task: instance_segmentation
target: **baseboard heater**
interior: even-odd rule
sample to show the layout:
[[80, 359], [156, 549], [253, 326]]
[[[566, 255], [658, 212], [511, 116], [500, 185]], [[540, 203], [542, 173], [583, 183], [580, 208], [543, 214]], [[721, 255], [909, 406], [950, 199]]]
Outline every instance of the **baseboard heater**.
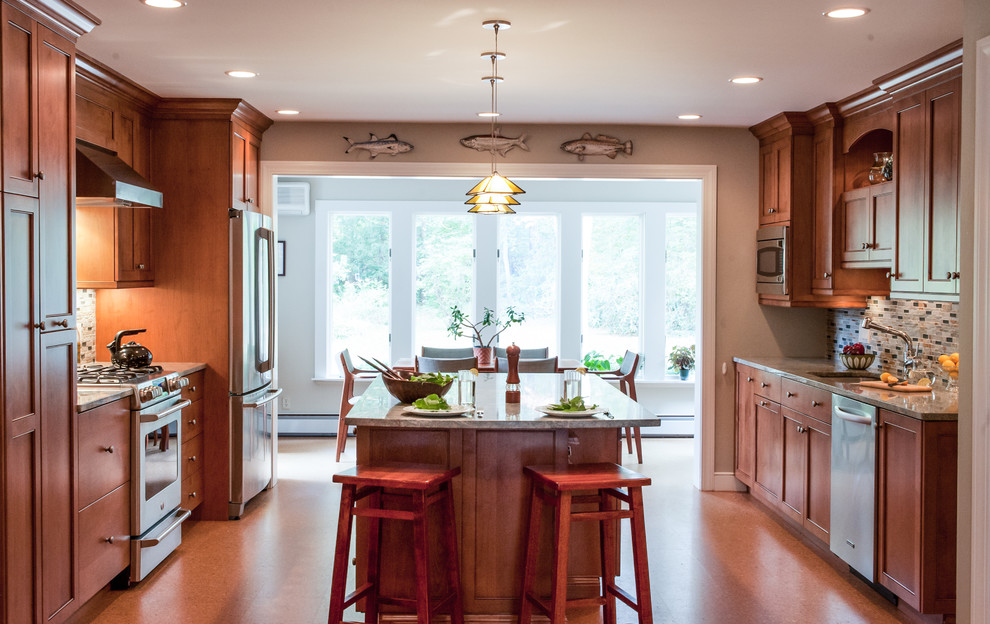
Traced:
[[320, 437], [324, 436], [331, 437], [336, 436], [338, 414], [314, 414], [292, 413], [278, 413], [278, 437]]

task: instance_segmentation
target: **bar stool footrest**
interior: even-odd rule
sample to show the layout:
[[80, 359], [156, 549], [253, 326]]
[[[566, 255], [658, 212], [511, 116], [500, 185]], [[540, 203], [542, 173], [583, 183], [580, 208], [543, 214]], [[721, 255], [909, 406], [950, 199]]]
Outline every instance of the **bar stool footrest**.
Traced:
[[351, 606], [363, 598], [374, 588], [374, 583], [367, 582], [360, 587], [356, 589], [345, 597], [343, 608], [345, 609]]
[[630, 607], [638, 612], [639, 606], [631, 595], [624, 590], [613, 583], [608, 583], [606, 586], [606, 591], [620, 600]]

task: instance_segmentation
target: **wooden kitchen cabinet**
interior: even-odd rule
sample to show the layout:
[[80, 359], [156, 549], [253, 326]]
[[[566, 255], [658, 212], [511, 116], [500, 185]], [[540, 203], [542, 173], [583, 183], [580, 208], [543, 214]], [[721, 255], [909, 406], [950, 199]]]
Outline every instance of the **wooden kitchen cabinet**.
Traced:
[[877, 565], [878, 582], [921, 613], [955, 614], [957, 435], [957, 422], [922, 421], [882, 409], [878, 413], [877, 450], [878, 454]]
[[88, 600], [129, 565], [131, 440], [130, 398], [123, 398], [78, 414], [78, 487], [79, 569], [78, 582], [80, 603]]
[[844, 267], [875, 268], [891, 268], [894, 253], [896, 218], [895, 188], [893, 181], [855, 189], [842, 194], [842, 261]]
[[831, 393], [788, 379], [782, 379], [781, 409], [783, 424], [782, 445], [783, 453], [780, 509], [797, 524], [802, 526], [813, 536], [827, 544], [829, 539], [831, 452]]
[[2, 15], [2, 92], [0, 117], [4, 130], [0, 139], [2, 202], [3, 279], [2, 369], [3, 437], [2, 468], [4, 493], [0, 620], [11, 622], [63, 622], [79, 607], [76, 487], [76, 362], [74, 240], [74, 39], [96, 26], [95, 19], [75, 5], [53, 0], [29, 3], [12, 0], [0, 4]]
[[755, 464], [755, 435], [756, 429], [753, 384], [757, 382], [753, 368], [736, 363], [736, 395], [735, 418], [736, 433], [735, 444], [735, 460], [734, 469], [736, 478], [746, 485], [752, 488], [754, 484]]
[[190, 383], [182, 389], [182, 398], [192, 401], [190, 406], [182, 410], [182, 453], [185, 460], [182, 464], [182, 506], [190, 510], [195, 510], [203, 500], [203, 466], [205, 462], [204, 451], [204, 403], [202, 399], [205, 393], [204, 381], [205, 377], [204, 370], [187, 375]]
[[749, 129], [760, 141], [760, 211], [759, 226], [785, 224], [791, 220], [793, 211], [798, 210], [809, 211], [811, 197], [811, 156], [813, 128], [804, 113], [782, 113]]
[[258, 200], [260, 177], [260, 141], [244, 124], [234, 123], [232, 134], [232, 208], [257, 212], [261, 211]]
[[909, 298], [920, 294], [954, 301], [958, 295], [959, 262], [958, 198], [961, 101], [961, 78], [957, 77], [895, 101], [896, 119], [894, 154], [895, 182], [897, 186], [896, 219], [896, 252], [891, 285], [891, 292]]
[[154, 286], [154, 267], [152, 243], [152, 208], [104, 206], [78, 206], [77, 211], [77, 239], [79, 250], [77, 256], [77, 283], [79, 288], [124, 288]]

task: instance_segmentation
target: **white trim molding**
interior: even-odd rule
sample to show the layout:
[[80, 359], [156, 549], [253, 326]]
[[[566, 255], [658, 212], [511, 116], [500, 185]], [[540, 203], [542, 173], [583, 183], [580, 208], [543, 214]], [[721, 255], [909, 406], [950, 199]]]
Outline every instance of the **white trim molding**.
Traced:
[[976, 43], [976, 94], [973, 260], [973, 318], [972, 383], [968, 385], [972, 391], [972, 523], [970, 580], [971, 608], [969, 622], [990, 622], [990, 385], [984, 382], [990, 377], [990, 249], [986, 243], [990, 238], [990, 37], [985, 37]]
[[[500, 163], [500, 173], [510, 177], [607, 179], [694, 179], [702, 181], [701, 224], [699, 242], [701, 304], [699, 312], [701, 329], [697, 349], [699, 363], [695, 391], [696, 405], [700, 412], [695, 419], [695, 458], [694, 485], [703, 490], [724, 489], [735, 490], [739, 485], [715, 474], [715, 409], [716, 249], [717, 166], [712, 165], [645, 165], [532, 163], [528, 164]], [[274, 176], [435, 177], [482, 177], [490, 172], [488, 163], [429, 163], [306, 161], [261, 161], [261, 194], [271, 202]]]

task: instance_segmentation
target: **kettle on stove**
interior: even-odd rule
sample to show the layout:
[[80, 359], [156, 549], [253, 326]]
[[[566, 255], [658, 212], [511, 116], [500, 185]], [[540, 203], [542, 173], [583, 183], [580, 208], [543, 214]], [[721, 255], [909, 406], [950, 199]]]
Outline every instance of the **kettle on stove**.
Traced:
[[111, 362], [116, 366], [124, 368], [138, 368], [150, 366], [152, 361], [152, 354], [150, 350], [136, 342], [132, 341], [125, 344], [121, 344], [121, 339], [125, 336], [146, 332], [146, 329], [133, 329], [119, 331], [112, 342], [106, 345], [111, 354]]

